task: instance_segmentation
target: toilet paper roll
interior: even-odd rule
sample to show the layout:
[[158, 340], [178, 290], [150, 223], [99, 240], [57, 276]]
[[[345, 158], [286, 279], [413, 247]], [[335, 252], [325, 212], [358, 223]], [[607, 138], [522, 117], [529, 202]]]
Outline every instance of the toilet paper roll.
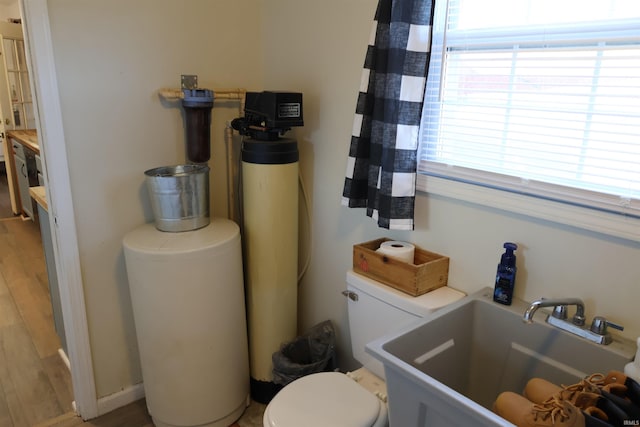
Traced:
[[377, 252], [403, 261], [412, 264], [414, 260], [415, 246], [410, 243], [399, 241], [392, 241], [384, 241], [376, 251]]

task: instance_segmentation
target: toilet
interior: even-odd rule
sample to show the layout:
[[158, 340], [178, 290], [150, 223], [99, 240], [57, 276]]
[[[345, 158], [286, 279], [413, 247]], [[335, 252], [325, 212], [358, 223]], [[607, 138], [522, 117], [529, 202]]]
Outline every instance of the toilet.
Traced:
[[285, 386], [271, 401], [264, 410], [263, 427], [383, 427], [388, 425], [384, 371], [382, 363], [364, 351], [368, 342], [394, 331], [464, 297], [465, 293], [446, 286], [417, 297], [413, 297], [350, 270], [346, 276], [347, 289], [344, 293], [348, 298], [348, 313], [353, 355], [363, 366], [355, 371], [345, 374], [337, 372], [323, 372], [302, 377]]

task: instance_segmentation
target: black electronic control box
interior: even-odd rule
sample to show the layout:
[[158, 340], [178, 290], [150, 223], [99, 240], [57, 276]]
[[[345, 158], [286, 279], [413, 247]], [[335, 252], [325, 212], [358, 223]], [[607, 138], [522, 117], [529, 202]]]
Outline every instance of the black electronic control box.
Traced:
[[255, 124], [258, 122], [267, 129], [287, 129], [304, 125], [303, 114], [302, 93], [281, 91], [264, 91], [262, 92], [247, 92], [245, 100], [245, 116], [251, 124]]

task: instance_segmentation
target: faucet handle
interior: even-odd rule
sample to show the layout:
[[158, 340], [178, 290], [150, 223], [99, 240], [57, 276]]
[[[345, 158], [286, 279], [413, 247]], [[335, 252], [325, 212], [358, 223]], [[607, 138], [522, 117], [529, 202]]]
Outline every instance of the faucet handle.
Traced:
[[624, 327], [618, 324], [609, 321], [605, 318], [601, 316], [595, 316], [592, 322], [590, 329], [593, 332], [600, 335], [605, 335], [607, 332], [607, 327], [611, 327], [620, 331], [624, 330]]
[[555, 318], [562, 320], [566, 320], [567, 318], [567, 306], [565, 305], [556, 305], [553, 310], [552, 315]]

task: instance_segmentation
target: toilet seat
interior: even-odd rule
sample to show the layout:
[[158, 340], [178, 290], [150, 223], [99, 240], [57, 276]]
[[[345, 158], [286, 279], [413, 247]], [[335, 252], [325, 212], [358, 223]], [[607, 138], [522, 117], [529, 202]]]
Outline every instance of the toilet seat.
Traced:
[[323, 372], [302, 377], [283, 388], [272, 400], [267, 407], [264, 414], [264, 426], [273, 427], [325, 427], [329, 426], [352, 427], [374, 427], [387, 425], [387, 413], [386, 404], [345, 375], [337, 372]]

